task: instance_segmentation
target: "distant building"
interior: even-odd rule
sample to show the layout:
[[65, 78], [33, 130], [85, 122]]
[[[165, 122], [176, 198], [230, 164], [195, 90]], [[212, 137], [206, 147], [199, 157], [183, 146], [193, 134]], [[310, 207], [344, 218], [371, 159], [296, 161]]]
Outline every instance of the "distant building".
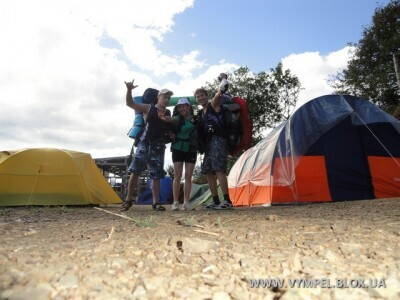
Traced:
[[[94, 160], [97, 166], [101, 169], [103, 174], [107, 181], [117, 193], [121, 199], [124, 199], [126, 195], [129, 178], [128, 168], [131, 161], [131, 155], [125, 156], [112, 157], [100, 158], [95, 158]], [[139, 195], [145, 187], [149, 179], [148, 169], [141, 174], [139, 181]]]

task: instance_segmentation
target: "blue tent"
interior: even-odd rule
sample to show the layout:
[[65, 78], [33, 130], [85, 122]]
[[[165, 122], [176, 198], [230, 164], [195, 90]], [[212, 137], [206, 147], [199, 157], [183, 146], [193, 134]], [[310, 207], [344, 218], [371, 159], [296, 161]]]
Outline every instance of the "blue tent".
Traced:
[[[160, 203], [163, 204], [171, 204], [173, 200], [172, 187], [172, 181], [173, 181], [171, 177], [166, 177], [160, 180]], [[151, 205], [152, 203], [152, 193], [151, 188], [152, 180], [149, 180], [145, 189], [138, 197], [137, 202], [137, 204], [142, 205]]]
[[340, 201], [400, 197], [400, 121], [380, 109], [370, 101], [347, 95], [326, 95], [308, 102], [301, 107], [286, 121], [271, 132], [255, 146], [243, 153], [232, 168], [228, 178], [230, 197], [236, 206], [288, 203]]

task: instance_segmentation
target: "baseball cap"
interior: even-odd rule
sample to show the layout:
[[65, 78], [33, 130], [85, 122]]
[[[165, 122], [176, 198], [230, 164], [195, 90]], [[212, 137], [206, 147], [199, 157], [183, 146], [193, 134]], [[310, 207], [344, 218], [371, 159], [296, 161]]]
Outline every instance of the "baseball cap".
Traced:
[[161, 89], [158, 94], [158, 95], [167, 94], [171, 95], [172, 97], [173, 93], [171, 90], [167, 89]]
[[177, 103], [176, 105], [179, 105], [186, 104], [190, 105], [190, 103], [187, 98], [180, 98]]

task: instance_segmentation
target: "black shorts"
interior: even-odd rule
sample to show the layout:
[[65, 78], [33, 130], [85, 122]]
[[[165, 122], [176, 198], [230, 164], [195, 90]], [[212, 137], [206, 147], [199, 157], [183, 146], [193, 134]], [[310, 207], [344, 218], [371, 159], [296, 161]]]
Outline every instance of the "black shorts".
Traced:
[[174, 163], [177, 162], [183, 162], [196, 164], [197, 152], [186, 152], [172, 149], [172, 160]]

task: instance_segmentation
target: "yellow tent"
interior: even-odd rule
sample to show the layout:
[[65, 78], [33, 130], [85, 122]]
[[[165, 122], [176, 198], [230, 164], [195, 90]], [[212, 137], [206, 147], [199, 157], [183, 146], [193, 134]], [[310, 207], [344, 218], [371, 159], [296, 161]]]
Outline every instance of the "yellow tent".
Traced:
[[67, 205], [100, 204], [121, 203], [120, 199], [102, 175], [89, 154], [73, 151], [57, 149], [25, 149], [16, 151], [6, 151], [0, 152], [0, 206], [39, 205]]

